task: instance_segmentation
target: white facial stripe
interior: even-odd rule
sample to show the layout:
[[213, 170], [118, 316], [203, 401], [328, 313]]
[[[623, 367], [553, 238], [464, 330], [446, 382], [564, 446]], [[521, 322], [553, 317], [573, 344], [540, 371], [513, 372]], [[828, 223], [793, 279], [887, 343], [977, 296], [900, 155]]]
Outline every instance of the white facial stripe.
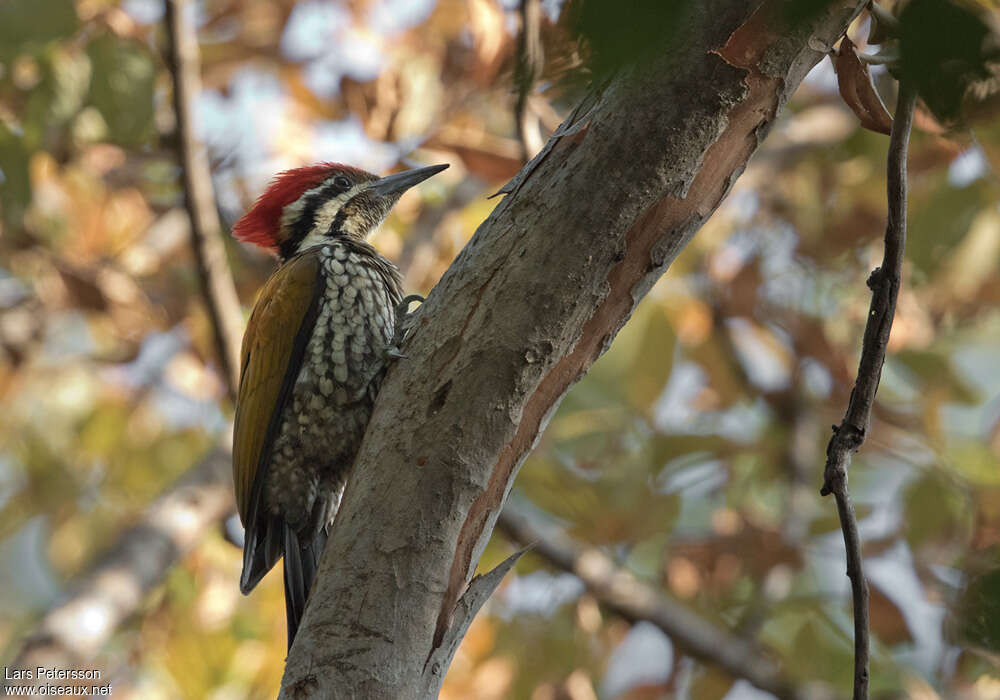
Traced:
[[[315, 224], [305, 238], [299, 248], [304, 250], [306, 241], [321, 240], [332, 223], [341, 206], [364, 188], [367, 183], [362, 183], [326, 202], [317, 211], [315, 217]], [[280, 223], [281, 230], [280, 235], [281, 240], [286, 240], [291, 234], [290, 230], [293, 225], [301, 216], [310, 196], [318, 193], [332, 182], [332, 176], [315, 187], [306, 191], [295, 200], [283, 208]]]
[[305, 206], [306, 202], [310, 196], [319, 192], [327, 183], [327, 180], [319, 185], [306, 191], [295, 200], [283, 208], [280, 223], [280, 236], [281, 240], [285, 240], [289, 234], [289, 229], [300, 216]]
[[356, 185], [346, 192], [325, 202], [317, 211], [315, 217], [313, 231], [310, 231], [310, 235], [315, 231], [319, 231], [321, 235], [327, 232], [335, 219], [338, 212], [343, 205], [363, 189], [367, 186], [364, 184], [360, 185]]
[[[330, 239], [327, 234], [336, 212], [334, 212], [328, 223], [318, 224], [312, 228], [299, 244], [298, 250], [302, 251], [315, 246], [329, 243]], [[365, 228], [365, 222], [359, 217], [347, 218], [342, 224], [343, 232], [362, 240], [374, 232], [381, 225], [381, 221], [371, 228]], [[317, 211], [317, 221], [321, 220], [321, 213]]]

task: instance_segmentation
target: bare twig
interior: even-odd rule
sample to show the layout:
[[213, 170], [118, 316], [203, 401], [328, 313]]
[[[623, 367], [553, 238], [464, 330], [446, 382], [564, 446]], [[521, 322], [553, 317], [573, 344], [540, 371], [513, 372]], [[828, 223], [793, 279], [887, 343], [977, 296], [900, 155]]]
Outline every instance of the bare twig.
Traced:
[[124, 531], [113, 547], [81, 576], [66, 599], [49, 610], [41, 620], [33, 637], [28, 640], [10, 667], [34, 669], [38, 667], [65, 668], [83, 667], [92, 659], [123, 622], [139, 610], [150, 591], [162, 581], [169, 569], [199, 541], [207, 529], [231, 512], [234, 507], [230, 471], [231, 457], [227, 451], [218, 448], [187, 473], [147, 510], [141, 520]]
[[168, 66], [174, 82], [173, 100], [177, 126], [178, 158], [182, 167], [185, 198], [191, 223], [191, 240], [206, 306], [214, 332], [218, 358], [231, 395], [234, 395], [238, 380], [240, 339], [243, 325], [239, 302], [225, 255], [207, 155], [203, 145], [198, 139], [194, 122], [193, 106], [200, 91], [199, 51], [193, 17], [193, 4], [188, 0], [167, 0], [166, 23], [168, 42]]
[[656, 589], [635, 579], [630, 573], [617, 566], [605, 555], [595, 548], [584, 548], [563, 538], [540, 532], [507, 504], [498, 519], [497, 526], [506, 536], [542, 557], [555, 567], [574, 574], [583, 582], [589, 592], [605, 606], [630, 622], [646, 621], [656, 626], [692, 656], [724, 670], [735, 677], [744, 678], [755, 686], [782, 699], [804, 699], [809, 695], [786, 678], [777, 664], [758, 650], [753, 644], [705, 620]]
[[854, 612], [855, 654], [854, 700], [866, 700], [868, 696], [869, 670], [869, 594], [862, 563], [862, 550], [855, 512], [848, 490], [848, 471], [853, 453], [859, 449], [865, 439], [885, 357], [901, 281], [906, 225], [906, 158], [916, 95], [915, 90], [902, 82], [891, 133], [887, 167], [888, 216], [883, 262], [869, 277], [868, 284], [873, 294], [864, 336], [858, 375], [844, 419], [834, 432], [828, 445], [822, 495], [835, 495], [847, 553], [847, 574], [851, 581]]

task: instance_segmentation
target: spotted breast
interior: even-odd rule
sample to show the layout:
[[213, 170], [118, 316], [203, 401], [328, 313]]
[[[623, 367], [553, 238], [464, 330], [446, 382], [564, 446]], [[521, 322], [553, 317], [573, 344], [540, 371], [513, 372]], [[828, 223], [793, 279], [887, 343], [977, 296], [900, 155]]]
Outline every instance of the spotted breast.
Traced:
[[314, 327], [291, 398], [273, 446], [266, 484], [268, 505], [272, 513], [280, 516], [305, 540], [316, 535], [335, 515], [346, 478], [365, 430], [384, 367], [384, 352], [393, 338], [394, 311], [401, 298], [399, 275], [395, 267], [366, 243], [343, 238], [304, 253], [320, 256], [324, 282]]

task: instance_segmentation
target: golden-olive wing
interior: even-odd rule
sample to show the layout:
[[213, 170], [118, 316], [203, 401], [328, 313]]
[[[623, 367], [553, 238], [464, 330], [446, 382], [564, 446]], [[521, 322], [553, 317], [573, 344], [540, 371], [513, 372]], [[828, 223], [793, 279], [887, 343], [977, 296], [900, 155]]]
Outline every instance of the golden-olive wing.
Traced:
[[282, 410], [290, 398], [317, 315], [319, 294], [323, 284], [322, 269], [318, 255], [306, 253], [287, 261], [266, 282], [259, 295], [244, 334], [241, 356], [241, 373], [235, 415], [233, 451], [233, 474], [238, 511], [245, 526], [250, 528], [254, 520], [260, 486], [257, 482], [264, 479], [263, 466], [279, 430]]

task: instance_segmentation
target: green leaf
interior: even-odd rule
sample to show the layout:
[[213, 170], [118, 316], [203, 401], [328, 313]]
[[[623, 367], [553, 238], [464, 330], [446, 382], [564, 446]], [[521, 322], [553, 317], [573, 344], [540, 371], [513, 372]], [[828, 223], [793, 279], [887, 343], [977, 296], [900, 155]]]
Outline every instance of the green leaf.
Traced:
[[90, 88], [89, 100], [100, 112], [108, 126], [111, 141], [124, 146], [141, 144], [153, 135], [154, 97], [154, 65], [147, 49], [139, 43], [105, 35], [93, 41], [87, 49], [92, 62], [94, 78]]
[[971, 580], [958, 601], [953, 614], [957, 624], [957, 634], [967, 644], [995, 652], [1000, 652], [1000, 569], [995, 569]]
[[591, 389], [598, 387], [607, 397], [622, 403], [626, 403], [642, 411], [649, 411], [661, 393], [669, 377], [672, 366], [676, 338], [666, 312], [652, 300], [648, 300], [638, 307], [630, 322], [624, 326], [614, 342], [609, 352], [597, 361], [583, 382]]
[[993, 486], [1000, 485], [1000, 461], [990, 447], [986, 444], [974, 441], [968, 441], [955, 446], [947, 451], [944, 457], [945, 461], [949, 468], [973, 484], [984, 486]]
[[948, 184], [946, 177], [942, 173], [941, 177], [933, 177], [922, 186], [931, 188], [929, 192], [923, 192], [914, 187], [913, 205], [911, 212], [907, 245], [907, 258], [927, 274], [933, 274], [946, 259], [949, 252], [961, 242], [969, 231], [975, 216], [986, 207], [995, 205], [996, 191], [994, 184], [981, 180], [965, 188], [957, 189]]
[[921, 545], [929, 543], [946, 543], [962, 538], [969, 528], [968, 505], [967, 500], [957, 489], [953, 480], [946, 479], [942, 474], [932, 471], [914, 483], [906, 490], [903, 500], [905, 515], [903, 522], [904, 533], [910, 544], [916, 549]]
[[649, 412], [662, 392], [668, 380], [672, 369], [676, 337], [669, 320], [662, 307], [653, 306], [646, 315], [644, 333], [628, 376], [626, 392], [632, 405]]
[[6, 62], [21, 53], [36, 51], [39, 46], [47, 42], [70, 36], [77, 30], [78, 20], [72, 0], [4, 0], [0, 5], [0, 60]]
[[981, 399], [977, 391], [964, 380], [953, 368], [951, 358], [939, 352], [931, 351], [901, 351], [892, 356], [892, 360], [905, 366], [919, 381], [923, 394], [929, 394], [931, 389], [942, 388], [947, 391], [949, 400], [968, 405], [978, 405]]
[[812, 617], [799, 629], [789, 650], [794, 661], [791, 665], [793, 672], [797, 677], [813, 681], [825, 680], [836, 687], [849, 687], [853, 676], [852, 668], [853, 656], [851, 647], [847, 639], [816, 617]]
[[30, 153], [22, 139], [10, 130], [4, 122], [0, 119], [0, 172], [2, 176], [0, 190], [0, 202], [5, 227], [18, 228], [31, 198], [31, 185], [28, 167]]

